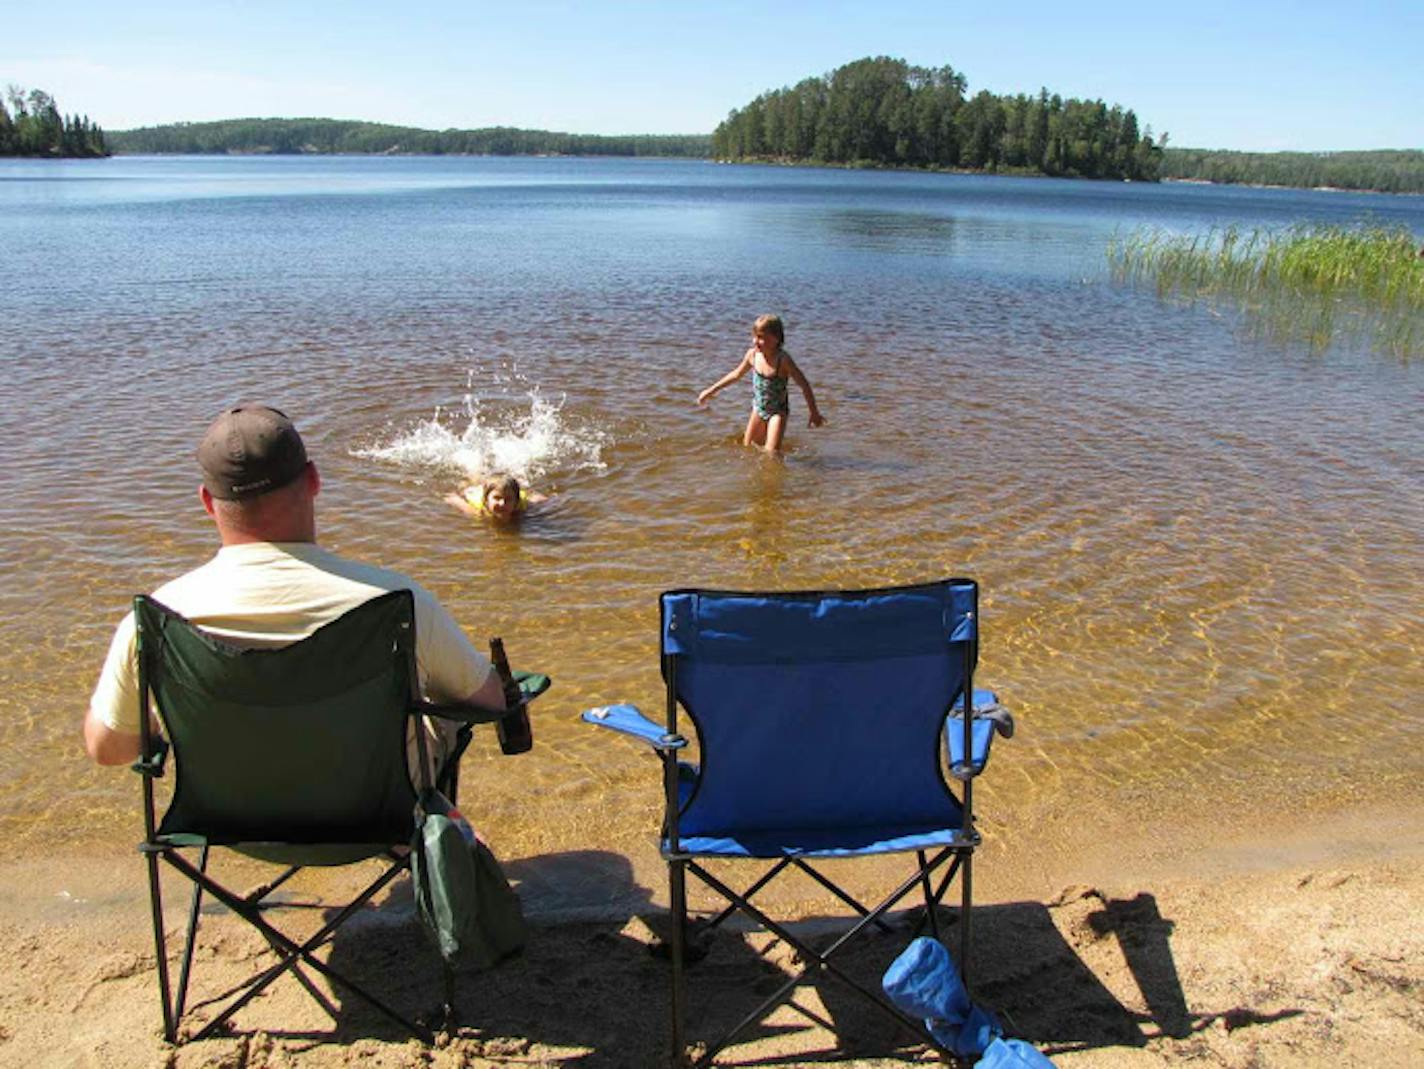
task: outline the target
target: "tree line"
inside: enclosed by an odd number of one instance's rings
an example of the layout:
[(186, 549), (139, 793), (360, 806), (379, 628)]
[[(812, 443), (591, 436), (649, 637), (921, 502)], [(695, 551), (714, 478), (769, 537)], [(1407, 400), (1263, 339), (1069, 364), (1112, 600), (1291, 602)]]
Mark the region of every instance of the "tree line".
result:
[(1389, 150), (1309, 153), (1299, 152), (1258, 153), (1178, 148), (1165, 151), (1161, 172), (1162, 177), (1187, 180), (1310, 188), (1325, 187), (1398, 193), (1424, 193), (1424, 150)]
[(18, 85), (10, 84), (0, 102), (0, 156), (53, 157), (100, 157), (110, 155), (103, 130), (85, 116), (61, 114), (54, 98), (44, 91), (37, 89), (26, 91)]
[(538, 155), (706, 157), (710, 142), (707, 135), (585, 135), (504, 127), (439, 131), (358, 121), (315, 118), (289, 119), (248, 118), (209, 122), (172, 124), (111, 133), (108, 141), (117, 154), (297, 154)]
[(1156, 181), (1167, 136), (1154, 140), (1150, 128), (1140, 129), (1134, 111), (1100, 101), (1066, 99), (1043, 88), (1037, 95), (997, 96), (984, 90), (968, 98), (966, 77), (948, 65), (929, 69), (884, 56), (857, 60), (820, 77), (807, 78), (796, 85), (764, 93), (742, 108), (733, 110), (712, 134), (712, 154), (718, 158), (949, 169)]

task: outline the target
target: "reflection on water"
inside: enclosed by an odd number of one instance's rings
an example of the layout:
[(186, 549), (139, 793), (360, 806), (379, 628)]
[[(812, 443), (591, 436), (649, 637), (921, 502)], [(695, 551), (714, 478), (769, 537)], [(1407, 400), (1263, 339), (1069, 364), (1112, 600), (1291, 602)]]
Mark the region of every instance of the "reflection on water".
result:
[[(507, 760), (485, 739), (468, 760), (469, 811), (509, 857), (598, 848), (646, 860), (657, 817), (656, 776), (642, 752), (577, 725), (579, 709), (620, 699), (660, 712), (656, 595), (667, 587), (866, 587), (958, 573), (983, 583), (982, 683), (997, 688), (1022, 725), (975, 796), (998, 828), (1062, 826), (1069, 805), (1083, 805), (1075, 824), (1195, 827), (1412, 789), (1421, 770), (1422, 369), (1345, 347), (1318, 352), (1260, 344), (1208, 309), (1175, 307), (1106, 280), (1101, 255), (1115, 227), (1160, 219), (1174, 226), (1389, 211), (1424, 233), (1417, 199), (717, 167), (664, 161), (350, 161), (277, 161), (123, 161), (124, 182), (43, 180), (0, 185), (0, 307), (9, 404), (0, 408), (6, 492), (0, 515), (0, 830), (19, 853), (59, 835), (72, 845), (127, 844), (137, 836), (137, 783), (81, 759), (75, 729), (114, 624), (131, 596), (206, 558), (214, 544), (195, 496), (194, 444), (217, 409), (240, 398), (272, 400), (296, 417), (323, 472), (321, 536), (334, 550), (402, 568), (430, 586), (477, 637), (503, 635), (515, 664), (551, 672), (556, 686), (536, 707), (534, 752)], [(699, 410), (695, 393), (735, 363), (757, 313), (785, 315), (789, 347), (814, 384), (829, 425), (811, 431), (794, 390), (787, 457), (771, 460), (739, 446), (749, 386)], [(556, 493), (518, 532), (492, 530), (441, 505), (440, 496), (486, 466), (510, 467)]]
[(843, 247), (894, 251), (949, 252), (956, 224), (953, 218), (917, 213), (899, 213), (856, 210), (843, 210), (829, 214), (822, 224), (832, 244)]
[(749, 479), (747, 517), (741, 544), (750, 562), (754, 561), (775, 569), (795, 556), (794, 548), (785, 544), (786, 533), (783, 529), (784, 513), (790, 503), (782, 500), (786, 485), (784, 460), (778, 456), (759, 456), (753, 476)]

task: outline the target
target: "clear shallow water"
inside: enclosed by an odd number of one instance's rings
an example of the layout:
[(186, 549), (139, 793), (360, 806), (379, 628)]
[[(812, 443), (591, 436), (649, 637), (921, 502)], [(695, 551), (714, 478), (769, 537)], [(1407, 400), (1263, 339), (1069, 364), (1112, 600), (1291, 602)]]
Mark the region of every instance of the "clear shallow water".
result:
[[(214, 540), (195, 498), (194, 444), (214, 412), (239, 399), (267, 399), (295, 415), (322, 470), (321, 537), (336, 550), (403, 568), (435, 589), (474, 635), (503, 634), (516, 662), (556, 676), (537, 716), (537, 749), (514, 765), (483, 741), (468, 763), (477, 816), (510, 856), (599, 847), (646, 854), (655, 824), (653, 771), (637, 750), (574, 723), (583, 706), (626, 698), (658, 710), (655, 595), (666, 587), (858, 587), (964, 573), (984, 584), (982, 677), (1017, 711), (1022, 728), (977, 793), (997, 829), (1060, 821), (1071, 797), (1087, 796), (1086, 822), (1191, 815), (1203, 825), (1373, 795), (1410, 795), (1421, 770), (1421, 582), (1424, 476), (1421, 369), (1347, 345), (1316, 355), (1251, 339), (1225, 310), (1172, 304), (1107, 281), (1103, 251), (1113, 233), (1143, 224), (1178, 230), (1368, 219), (1424, 228), (1424, 198), (740, 167), (674, 161), (126, 158), (77, 163), (0, 162), (0, 459), (6, 472), (0, 531), (0, 829), (19, 853), (61, 827), (75, 845), (134, 841), (138, 787), (126, 773), (89, 768), (77, 747), (77, 726), (111, 631), (129, 596), (205, 559)], [(830, 425), (810, 432), (794, 390), (790, 456), (776, 464), (740, 449), (749, 388), (733, 388), (699, 411), (695, 394), (736, 363), (756, 313), (779, 310)], [(439, 500), (487, 463), (516, 467), (554, 499), (515, 536), (474, 525)]]

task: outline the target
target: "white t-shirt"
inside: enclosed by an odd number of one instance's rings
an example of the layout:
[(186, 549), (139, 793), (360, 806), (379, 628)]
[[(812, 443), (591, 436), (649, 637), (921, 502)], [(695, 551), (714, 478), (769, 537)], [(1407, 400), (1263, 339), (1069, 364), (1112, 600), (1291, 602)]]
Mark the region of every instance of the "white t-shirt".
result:
[[(404, 588), (413, 591), (416, 617), (417, 663), (423, 695), (434, 702), (464, 700), (485, 683), (491, 669), (489, 658), (474, 647), (455, 621), (427, 590), (396, 572), (344, 559), (311, 543), (250, 543), (222, 547), (211, 561), (155, 590), (154, 598), (211, 634), (250, 647), (279, 647), (298, 641), (355, 607), (383, 593)], [(119, 624), (91, 701), (91, 713), (113, 730), (135, 735), (140, 731), (134, 618), (131, 611)]]

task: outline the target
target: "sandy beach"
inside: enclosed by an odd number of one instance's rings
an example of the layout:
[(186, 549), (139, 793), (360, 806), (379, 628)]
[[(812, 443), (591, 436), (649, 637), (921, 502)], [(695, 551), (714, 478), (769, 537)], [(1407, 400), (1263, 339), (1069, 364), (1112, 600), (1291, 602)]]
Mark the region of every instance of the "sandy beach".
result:
[[(1368, 810), (1162, 850), (1100, 839), (1097, 848), (1044, 864), (1028, 830), (1017, 846), (980, 858), (972, 980), (977, 999), (1000, 1014), (1010, 1034), (1028, 1039), (1063, 1067), (1424, 1065), (1424, 840), (1417, 806)], [(508, 872), (527, 900), (534, 933), (525, 955), (490, 972), (461, 975), (459, 1029), (432, 1049), (394, 1032), (380, 1017), (334, 993), (335, 1021), (288, 978), (239, 1014), (233, 1036), (174, 1048), (161, 1040), (142, 863), (128, 852), (12, 861), (0, 866), (0, 936), (13, 962), (0, 982), (0, 1065), (122, 1067), (441, 1066), (647, 1066), (667, 1064), (667, 963), (649, 951), (662, 920), (659, 893), (623, 893), (618, 907), (584, 917), (540, 909), (538, 888), (565, 868), (605, 868), (614, 883), (640, 866), (611, 864), (599, 854), (508, 859)], [(934, 1057), (829, 980), (801, 988), (800, 1001), (842, 1037), (785, 1008), (723, 1054), (718, 1064), (891, 1066), (926, 1063)], [(440, 998), (436, 960), (413, 919), (408, 882), (402, 881), (327, 952), (411, 1014), (432, 1013)], [(755, 932), (721, 931), (690, 975), (694, 1037), (709, 1038), (739, 1016), (748, 998), (794, 966), (793, 954)], [(211, 1015), (208, 1001), (255, 971), (270, 955), (260, 938), (222, 911), (211, 911), (199, 959), (195, 1021)], [(913, 913), (903, 913), (894, 934), (864, 939), (846, 964), (871, 983), (904, 943)], [(328, 876), (294, 890), (293, 905), (333, 900), (349, 876)], [(807, 931), (818, 932), (832, 911), (812, 897), (790, 907)], [(181, 932), (184, 904), (170, 891), (166, 910), (172, 934)], [(316, 923), (323, 910), (280, 910), (284, 924)], [(757, 962), (753, 948), (770, 951), (770, 965)]]

